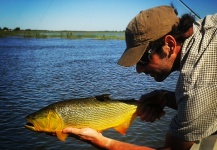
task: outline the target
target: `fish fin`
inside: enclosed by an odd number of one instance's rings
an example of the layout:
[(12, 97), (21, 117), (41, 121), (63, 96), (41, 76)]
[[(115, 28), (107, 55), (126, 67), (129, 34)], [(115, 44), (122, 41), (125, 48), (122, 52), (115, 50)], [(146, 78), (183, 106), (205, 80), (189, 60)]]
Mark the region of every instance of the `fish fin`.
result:
[(114, 129), (123, 135), (127, 134), (126, 133), (126, 131), (135, 119), (137, 116), (135, 112), (133, 115), (133, 116), (123, 123), (115, 127), (114, 128)]
[(56, 131), (56, 134), (59, 140), (64, 141), (65, 141), (68, 136), (68, 134), (61, 133), (63, 132), (61, 131)]
[(114, 129), (123, 135), (125, 135), (127, 128), (121, 125), (120, 126), (114, 127)]

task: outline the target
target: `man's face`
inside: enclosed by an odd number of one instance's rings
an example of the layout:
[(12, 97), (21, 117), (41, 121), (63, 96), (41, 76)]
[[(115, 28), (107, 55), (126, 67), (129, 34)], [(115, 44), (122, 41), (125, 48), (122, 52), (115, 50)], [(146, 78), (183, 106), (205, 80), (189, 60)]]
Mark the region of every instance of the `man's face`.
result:
[(166, 79), (172, 71), (172, 67), (175, 59), (176, 58), (169, 54), (169, 47), (165, 45), (165, 46), (162, 47), (163, 53), (160, 54), (155, 52), (155, 51), (150, 54), (149, 58), (149, 62), (146, 64), (137, 63), (136, 67), (136, 71), (139, 73), (143, 73), (142, 72), (153, 77), (157, 82), (160, 82)]

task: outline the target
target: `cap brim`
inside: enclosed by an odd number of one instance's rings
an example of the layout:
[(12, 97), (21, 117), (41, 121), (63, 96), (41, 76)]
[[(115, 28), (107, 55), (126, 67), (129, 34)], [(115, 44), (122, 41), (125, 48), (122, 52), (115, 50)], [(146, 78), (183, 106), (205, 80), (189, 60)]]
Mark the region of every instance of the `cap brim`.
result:
[(133, 66), (138, 63), (141, 58), (143, 55), (148, 45), (148, 42), (147, 44), (136, 46), (138, 47), (133, 47), (125, 50), (118, 62), (118, 64), (122, 66), (129, 67)]

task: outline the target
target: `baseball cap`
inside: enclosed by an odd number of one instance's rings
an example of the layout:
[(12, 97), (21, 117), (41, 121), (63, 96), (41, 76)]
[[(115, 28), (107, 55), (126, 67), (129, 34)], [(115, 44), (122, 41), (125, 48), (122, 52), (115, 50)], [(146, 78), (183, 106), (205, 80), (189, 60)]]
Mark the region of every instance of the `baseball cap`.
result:
[(150, 42), (152, 42), (160, 38), (169, 33), (172, 29), (174, 25), (177, 26), (179, 22), (179, 19), (173, 7), (168, 6), (160, 6), (142, 11), (130, 21), (125, 31), (125, 39), (127, 48), (126, 49), (122, 55), (118, 62), (118, 64), (122, 66), (129, 67), (134, 65), (137, 64), (143, 55)]

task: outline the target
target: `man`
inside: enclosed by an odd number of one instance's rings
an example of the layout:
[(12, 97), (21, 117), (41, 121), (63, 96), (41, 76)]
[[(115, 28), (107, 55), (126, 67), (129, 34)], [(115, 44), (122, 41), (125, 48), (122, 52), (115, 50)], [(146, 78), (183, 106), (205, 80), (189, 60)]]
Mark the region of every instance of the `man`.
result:
[[(158, 149), (176, 149), (186, 150), (191, 148), (193, 144), (207, 137), (217, 131), (217, 99), (216, 101), (217, 92), (217, 14), (208, 16), (196, 23), (191, 15), (184, 15), (180, 20), (174, 8), (167, 6), (160, 6), (140, 12), (128, 25), (125, 34), (127, 48), (118, 62), (119, 65), (129, 67), (135, 65), (138, 73), (143, 73), (148, 74), (153, 77), (156, 81), (160, 82), (167, 78), (171, 72), (178, 70), (180, 73), (177, 84), (176, 91), (172, 92), (161, 90), (157, 90), (140, 97), (139, 104), (149, 100), (149, 104), (139, 110), (138, 114), (142, 120), (152, 122), (161, 117), (164, 113), (163, 108), (167, 106), (178, 110), (176, 115), (171, 121), (170, 126), (165, 141), (164, 147)], [(139, 146), (122, 142), (105, 137), (101, 134), (92, 129), (87, 128), (83, 129), (66, 128), (62, 132), (76, 134), (80, 138), (100, 148), (115, 150), (144, 150), (153, 149), (143, 146)]]

